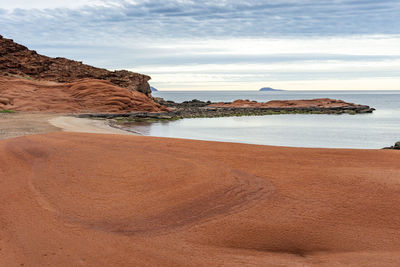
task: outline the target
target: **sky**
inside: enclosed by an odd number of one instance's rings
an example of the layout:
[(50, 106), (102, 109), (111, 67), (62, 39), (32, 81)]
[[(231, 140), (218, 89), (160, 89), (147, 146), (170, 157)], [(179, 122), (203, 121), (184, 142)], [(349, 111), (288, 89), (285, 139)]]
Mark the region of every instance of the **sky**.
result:
[(168, 0), (0, 0), (0, 34), (45, 55), (65, 57), (112, 70), (126, 69), (152, 76), (151, 85), (161, 90), (257, 90), (263, 86), (289, 90), (400, 90), (400, 0), (244, 0), (240, 1), (224, 0), (214, 1)]

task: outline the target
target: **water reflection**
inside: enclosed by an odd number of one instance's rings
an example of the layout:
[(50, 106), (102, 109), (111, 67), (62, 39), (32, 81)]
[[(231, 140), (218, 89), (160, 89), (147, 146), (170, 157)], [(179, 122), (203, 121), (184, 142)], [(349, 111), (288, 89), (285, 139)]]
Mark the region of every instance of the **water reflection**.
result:
[[(219, 141), (236, 142), (270, 145), (306, 147), (357, 148), (380, 148), (391, 145), (395, 142), (400, 140), (400, 92), (394, 92), (383, 94), (376, 92), (346, 94), (332, 93), (303, 94), (290, 92), (285, 94), (279, 94), (280, 98), (285, 99), (313, 98), (318, 97), (330, 97), (363, 104), (367, 104), (377, 108), (377, 111), (372, 114), (352, 115), (277, 115), (242, 117), (183, 119), (177, 121), (150, 123), (143, 122), (132, 124), (131, 128), (145, 135)], [(216, 101), (222, 99), (226, 100), (227, 96), (216, 92), (201, 96)], [(254, 94), (240, 97), (235, 91), (228, 97), (239, 98), (245, 98), (258, 100), (266, 95)], [(186, 92), (186, 100), (196, 98)], [(202, 93), (196, 92), (197, 97)]]

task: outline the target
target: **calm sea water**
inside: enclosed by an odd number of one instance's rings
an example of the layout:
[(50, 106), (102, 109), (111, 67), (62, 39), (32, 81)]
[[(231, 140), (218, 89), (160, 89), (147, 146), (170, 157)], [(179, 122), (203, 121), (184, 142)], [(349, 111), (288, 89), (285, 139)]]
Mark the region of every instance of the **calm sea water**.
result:
[(377, 109), (373, 114), (347, 115), (276, 115), (241, 117), (207, 118), (185, 119), (170, 122), (144, 123), (137, 123), (132, 125), (132, 129), (140, 132), (145, 135), (180, 138), (247, 143), (269, 145), (303, 147), (356, 148), (380, 148), (391, 145), (400, 140), (400, 91), (297, 91), (273, 92), (239, 91), (186, 92), (153, 92), (154, 96), (179, 102), (193, 99), (217, 101), (232, 101), (238, 99), (247, 99), (259, 101), (265, 101), (281, 99), (296, 99), (329, 98), (340, 99), (351, 102), (368, 105)]

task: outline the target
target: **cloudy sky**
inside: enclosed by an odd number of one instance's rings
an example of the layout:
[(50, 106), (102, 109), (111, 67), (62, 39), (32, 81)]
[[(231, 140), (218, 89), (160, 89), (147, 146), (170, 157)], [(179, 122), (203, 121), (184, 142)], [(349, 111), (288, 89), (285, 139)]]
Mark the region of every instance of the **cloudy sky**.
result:
[(46, 55), (67, 57), (89, 64), (110, 69), (127, 69), (152, 76), (151, 84), (161, 90), (255, 90), (267, 86), (285, 89), (302, 90), (400, 89), (400, 0), (244, 0), (240, 1), (224, 0), (215, 1), (165, 0), (0, 0), (0, 34)]

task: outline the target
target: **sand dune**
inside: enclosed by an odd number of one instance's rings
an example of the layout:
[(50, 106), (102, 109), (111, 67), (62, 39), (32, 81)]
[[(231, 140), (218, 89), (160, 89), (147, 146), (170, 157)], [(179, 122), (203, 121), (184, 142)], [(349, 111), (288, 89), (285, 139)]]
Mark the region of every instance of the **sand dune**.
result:
[(41, 134), (0, 141), (0, 266), (176, 266), (311, 266), (399, 266), (400, 260), (400, 155), (397, 151), (282, 148), (264, 146), (133, 136), (72, 133)]

